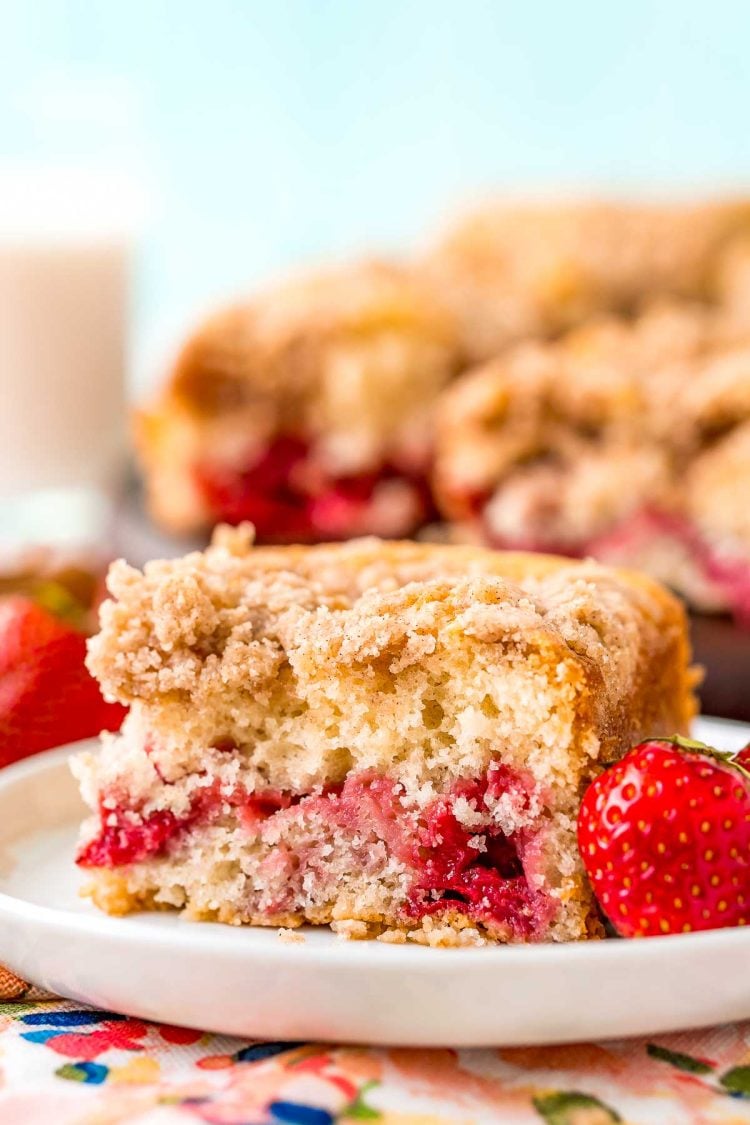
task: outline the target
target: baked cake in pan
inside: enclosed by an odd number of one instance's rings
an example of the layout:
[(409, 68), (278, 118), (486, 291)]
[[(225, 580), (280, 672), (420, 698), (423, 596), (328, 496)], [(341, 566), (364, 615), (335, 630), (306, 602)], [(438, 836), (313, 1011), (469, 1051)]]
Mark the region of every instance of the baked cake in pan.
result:
[(371, 261), (293, 280), (208, 320), (186, 344), (160, 396), (138, 418), (137, 435), (151, 512), (162, 526), (173, 532), (197, 532), (223, 521), (253, 520), (260, 539), (281, 542), (337, 540), (369, 533), (390, 537), (407, 535), (431, 518), (431, 500), (426, 481), (432, 440), (432, 412), (436, 397), (458, 366), (457, 333), (450, 315), (429, 290), (405, 267)]
[(600, 320), (573, 331), (558, 341), (523, 345), (461, 377), (444, 395), (438, 417), (434, 488), (441, 512), (458, 527), (458, 535), (498, 547), (555, 552), (644, 568), (685, 595), (696, 606), (705, 610), (728, 609), (750, 620), (750, 534), (744, 485), (750, 465), (750, 347), (745, 326), (733, 318), (699, 307), (665, 304), (632, 321)]
[(114, 914), (151, 907), (180, 909), (192, 918), (275, 926), (324, 923), (349, 936), (449, 945), (581, 939), (600, 936), (601, 928), (576, 847), (576, 816), (585, 785), (600, 769), (645, 737), (687, 730), (694, 706), (685, 616), (676, 599), (647, 577), (543, 556), (499, 553), (473, 548), (362, 540), (339, 546), (253, 548), (249, 528), (219, 528), (210, 549), (174, 561), (149, 563), (142, 574), (120, 562), (112, 567), (100, 634), (90, 643), (90, 667), (109, 696), (131, 705), (123, 732), (74, 764), (91, 817), (84, 827), (77, 861), (91, 876), (90, 892), (98, 906)]
[(553, 336), (600, 313), (634, 314), (644, 302), (659, 297), (673, 297), (711, 304), (723, 302), (727, 286), (747, 292), (748, 270), (747, 238), (750, 233), (750, 203), (743, 199), (700, 203), (657, 203), (594, 200), (546, 201), (519, 203), (500, 199), (457, 219), (427, 260), (427, 272), (459, 316), (465, 351), (476, 360), (489, 359), (520, 338)]

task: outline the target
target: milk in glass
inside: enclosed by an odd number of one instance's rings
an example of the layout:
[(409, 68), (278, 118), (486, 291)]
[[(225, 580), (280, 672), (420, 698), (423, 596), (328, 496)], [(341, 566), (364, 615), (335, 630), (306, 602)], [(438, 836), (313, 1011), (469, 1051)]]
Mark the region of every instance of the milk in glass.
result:
[(126, 440), (125, 371), (131, 223), (126, 199), (115, 180), (79, 170), (23, 168), (0, 169), (0, 551), (31, 543), (78, 541), (100, 536), (123, 472)]

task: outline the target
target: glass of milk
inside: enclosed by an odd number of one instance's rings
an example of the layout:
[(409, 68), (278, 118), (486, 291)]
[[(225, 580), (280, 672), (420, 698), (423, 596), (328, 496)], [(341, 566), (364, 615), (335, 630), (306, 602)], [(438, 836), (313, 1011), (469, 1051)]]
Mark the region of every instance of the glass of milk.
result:
[(102, 544), (125, 469), (126, 429), (125, 368), (129, 313), (129, 273), (135, 218), (133, 188), (115, 176), (83, 167), (47, 167), (29, 164), (0, 167), (0, 559), (33, 544)]

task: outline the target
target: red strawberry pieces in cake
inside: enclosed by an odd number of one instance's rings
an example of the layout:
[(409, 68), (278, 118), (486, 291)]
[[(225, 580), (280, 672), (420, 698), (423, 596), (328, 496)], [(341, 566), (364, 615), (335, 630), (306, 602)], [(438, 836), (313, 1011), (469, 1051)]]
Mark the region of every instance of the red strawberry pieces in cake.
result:
[(435, 514), (425, 474), (385, 464), (372, 471), (331, 476), (313, 457), (308, 442), (287, 435), (275, 438), (264, 451), (239, 468), (220, 466), (207, 461), (195, 469), (195, 482), (214, 519), (234, 524), (250, 520), (263, 540), (280, 542), (333, 541), (374, 530), (384, 533), (426, 523)]
[[(581, 856), (601, 906), (619, 933), (625, 938), (745, 925), (750, 921), (750, 775), (741, 763), (697, 743), (676, 738), (643, 742), (593, 782), (586, 793), (580, 811), (578, 833)], [(747, 750), (739, 758), (747, 761)]]

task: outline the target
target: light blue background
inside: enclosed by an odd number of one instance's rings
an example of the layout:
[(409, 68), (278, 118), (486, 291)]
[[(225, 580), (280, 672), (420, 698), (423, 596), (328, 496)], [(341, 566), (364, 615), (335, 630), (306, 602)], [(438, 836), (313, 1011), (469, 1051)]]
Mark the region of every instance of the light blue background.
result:
[(417, 242), (448, 207), (493, 185), (590, 184), (616, 189), (734, 186), (750, 183), (750, 4), (743, 0), (702, 3), (679, 2), (493, 3), (488, 0), (255, 0), (97, 2), (93, 0), (1, 0), (0, 5), (0, 145), (5, 156), (98, 157), (125, 166), (145, 182), (152, 202), (139, 262), (133, 364), (139, 380), (147, 378), (167, 342), (199, 308), (292, 263), (366, 247)]

